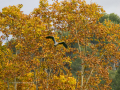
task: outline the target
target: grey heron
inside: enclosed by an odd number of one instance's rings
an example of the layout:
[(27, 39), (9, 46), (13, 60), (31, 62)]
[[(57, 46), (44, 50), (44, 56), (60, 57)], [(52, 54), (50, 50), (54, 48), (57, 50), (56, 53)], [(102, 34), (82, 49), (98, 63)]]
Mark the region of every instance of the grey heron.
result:
[(57, 46), (59, 44), (63, 44), (64, 47), (67, 48), (67, 44), (64, 42), (56, 42), (54, 37), (52, 36), (47, 36), (46, 38), (48, 39), (49, 38), (53, 40), (54, 42), (54, 46)]

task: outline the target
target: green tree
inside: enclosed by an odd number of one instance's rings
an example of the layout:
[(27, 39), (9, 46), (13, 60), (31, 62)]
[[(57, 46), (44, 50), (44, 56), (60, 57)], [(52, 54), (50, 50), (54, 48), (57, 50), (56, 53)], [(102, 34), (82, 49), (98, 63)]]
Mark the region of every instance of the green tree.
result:
[(113, 80), (111, 84), (113, 90), (120, 90), (120, 65), (119, 67), (116, 74), (114, 79)]
[(103, 13), (104, 15), (99, 19), (100, 23), (103, 23), (105, 19), (108, 20), (109, 20), (109, 14), (105, 13)]
[(110, 19), (113, 23), (117, 24), (120, 24), (120, 17), (116, 14), (112, 13), (110, 14), (109, 15), (109, 21)]
[(119, 24), (120, 22), (120, 18), (117, 14), (113, 13), (108, 14), (106, 13), (102, 13), (104, 14), (99, 20), (99, 22), (104, 23), (105, 20), (108, 20), (106, 21), (111, 20), (112, 23)]

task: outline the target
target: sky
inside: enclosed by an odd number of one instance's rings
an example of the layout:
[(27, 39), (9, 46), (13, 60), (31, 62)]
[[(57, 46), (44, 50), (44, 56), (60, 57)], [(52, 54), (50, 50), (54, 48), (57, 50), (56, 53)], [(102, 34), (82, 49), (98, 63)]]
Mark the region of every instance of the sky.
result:
[[(13, 6), (11, 5), (23, 4), (23, 6), (21, 10), (21, 12), (22, 10), (24, 14), (28, 14), (34, 10), (34, 8), (38, 8), (39, 4), (39, 0), (0, 0), (0, 12), (3, 10), (1, 9), (10, 5)], [(118, 15), (119, 17), (120, 15), (120, 9), (119, 11), (120, 7), (120, 0), (86, 0), (86, 3), (90, 4), (91, 2), (91, 1), (96, 3), (97, 4), (101, 6), (103, 6), (103, 8), (106, 12), (107, 14), (114, 13)], [(51, 5), (53, 1), (52, 0), (48, 0), (48, 1)], [(60, 1), (64, 1), (62, 0), (57, 0)], [(2, 35), (1, 33), (0, 36)], [(4, 40), (3, 43), (5, 42)]]
[[(38, 7), (39, 3), (39, 0), (0, 0), (0, 11), (2, 11), (2, 8), (7, 7), (7, 6), (12, 5), (23, 4), (23, 8), (20, 10), (24, 12), (24, 14), (29, 14), (32, 10), (33, 12), (33, 9)], [(119, 11), (120, 7), (120, 0), (86, 0), (86, 1), (89, 5), (91, 1), (96, 3), (101, 6), (103, 6), (103, 9), (107, 12), (105, 13), (111, 14), (109, 13), (114, 13), (120, 16), (120, 9)], [(52, 0), (48, 0), (48, 1), (51, 5), (53, 1)], [(64, 1), (62, 0), (57, 0), (60, 1)]]

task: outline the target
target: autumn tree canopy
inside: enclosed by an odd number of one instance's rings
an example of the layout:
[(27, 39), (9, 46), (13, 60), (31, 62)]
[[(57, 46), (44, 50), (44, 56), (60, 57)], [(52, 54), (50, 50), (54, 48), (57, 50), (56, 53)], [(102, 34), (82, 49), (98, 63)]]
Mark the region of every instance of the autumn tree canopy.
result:
[[(119, 47), (120, 46), (119, 39), (120, 39), (119, 24), (114, 24), (109, 21), (105, 21), (105, 25), (99, 22), (99, 18), (103, 16), (102, 12), (105, 12), (102, 7), (94, 3), (88, 4), (84, 1), (78, 0), (71, 0), (71, 2), (65, 1), (59, 2), (55, 1), (50, 6), (47, 0), (40, 0), (39, 7), (34, 9), (29, 15), (24, 14), (21, 10), (23, 6), (22, 4), (4, 7), (0, 13), (0, 30), (4, 35), (0, 38), (4, 40), (3, 36), (7, 38), (11, 34), (14, 40), (10, 42), (6, 45), (0, 46), (0, 82), (1, 86), (0, 89), (4, 89), (27, 90), (57, 90), (99, 90), (106, 90), (111, 88), (110, 85), (111, 81), (109, 77), (108, 69), (112, 69), (113, 62), (116, 66), (118, 63), (120, 58), (120, 54)], [(80, 70), (77, 74), (77, 78), (73, 78), (71, 71), (63, 66), (67, 63), (72, 64), (71, 60), (75, 60), (76, 57), (80, 57), (79, 58), (80, 63), (81, 61)], [(61, 45), (54, 47), (54, 42), (45, 38), (48, 34), (50, 36), (54, 36), (57, 41), (65, 41), (68, 46), (67, 49)], [(69, 57), (71, 56), (66, 56), (66, 54), (71, 52), (77, 56), (73, 58)], [(77, 43), (78, 48), (72, 48), (70, 43)], [(97, 43), (91, 43), (94, 36)], [(15, 45), (15, 51), (13, 51), (12, 46)]]

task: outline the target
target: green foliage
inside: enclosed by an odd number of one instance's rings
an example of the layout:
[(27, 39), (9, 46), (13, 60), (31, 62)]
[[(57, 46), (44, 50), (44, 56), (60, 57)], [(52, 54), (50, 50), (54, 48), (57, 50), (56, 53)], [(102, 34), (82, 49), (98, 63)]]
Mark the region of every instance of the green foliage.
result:
[(116, 14), (113, 13), (109, 14), (109, 20), (110, 20), (116, 23), (117, 24), (119, 24), (120, 22), (120, 17)]
[(74, 77), (77, 77), (76, 73), (78, 73), (76, 72), (81, 70), (81, 63), (80, 58), (77, 57), (74, 62), (73, 60), (71, 66), (72, 70), (71, 71)]
[(111, 22), (115, 24), (119, 24), (120, 22), (120, 18), (117, 14), (111, 13), (112, 14), (102, 13), (105, 15), (99, 19), (100, 24), (101, 23), (104, 23), (105, 19), (107, 20), (111, 20)]
[(109, 15), (106, 13), (102, 13), (105, 15), (103, 16), (99, 19), (100, 23), (103, 23), (105, 19), (108, 20), (109, 19)]
[(109, 76), (112, 80), (113, 78), (114, 80), (117, 70), (108, 70), (109, 72)]
[(113, 90), (120, 90), (120, 65), (119, 67), (116, 74), (114, 79), (113, 80), (111, 84)]

